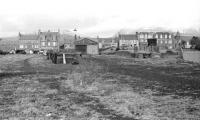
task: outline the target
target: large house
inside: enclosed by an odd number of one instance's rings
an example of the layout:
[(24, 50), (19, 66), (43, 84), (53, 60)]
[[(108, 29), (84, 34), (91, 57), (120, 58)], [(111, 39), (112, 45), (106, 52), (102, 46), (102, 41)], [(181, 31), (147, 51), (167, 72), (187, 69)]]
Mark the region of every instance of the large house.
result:
[(118, 46), (118, 41), (113, 38), (97, 38), (97, 39), (99, 43), (99, 48), (106, 48), (113, 47), (117, 48)]
[(155, 34), (152, 32), (136, 32), (137, 38), (138, 36), (139, 46), (139, 50), (146, 51), (148, 46), (148, 39), (151, 39), (155, 37), (153, 35)]
[(133, 49), (135, 47), (139, 47), (139, 43), (138, 38), (136, 34), (119, 34), (119, 48), (122, 49)]
[(157, 32), (154, 34), (154, 38), (157, 39), (157, 46), (159, 46), (159, 49), (173, 49), (174, 47), (173, 35), (171, 33), (167, 32)]
[(59, 31), (57, 32), (51, 32), (49, 31), (45, 32), (41, 32), (39, 29), (38, 34), (23, 34), (19, 33), (19, 49), (28, 51), (43, 50), (57, 50), (59, 49), (59, 45), (60, 35)]
[(59, 48), (59, 41), (61, 37), (59, 30), (58, 32), (51, 32), (50, 30), (46, 32), (42, 32), (39, 30), (38, 34), (40, 46), (41, 51), (42, 50), (58, 50)]
[(38, 38), (38, 35), (34, 34), (23, 34), (19, 33), (19, 49), (24, 50), (26, 50), (30, 52), (31, 51), (39, 50), (39, 46), (40, 46)]

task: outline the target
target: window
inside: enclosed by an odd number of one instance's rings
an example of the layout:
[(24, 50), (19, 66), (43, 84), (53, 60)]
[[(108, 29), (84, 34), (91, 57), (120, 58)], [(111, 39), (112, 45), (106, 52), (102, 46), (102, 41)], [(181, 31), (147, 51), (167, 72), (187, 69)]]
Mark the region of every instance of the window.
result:
[(162, 34), (161, 33), (160, 38), (162, 38)]
[(40, 43), (43, 45), (41, 46), (45, 46), (45, 42)]
[(165, 34), (165, 39), (167, 39), (167, 34)]
[(56, 42), (53, 42), (53, 46), (56, 46)]
[(171, 44), (172, 44), (172, 40), (169, 40), (168, 43)]
[(171, 39), (171, 35), (169, 35), (169, 39)]
[(144, 38), (144, 35), (142, 34), (141, 33), (140, 38)]
[(48, 42), (48, 46), (51, 46), (50, 42)]
[(145, 34), (145, 38), (147, 38), (147, 36), (149, 35)]
[(167, 44), (167, 41), (165, 41), (165, 44)]
[(161, 39), (160, 43), (162, 44), (163, 42)]
[(24, 48), (24, 46), (22, 45), (19, 46), (20, 48)]
[(155, 38), (158, 38), (158, 35), (156, 34)]

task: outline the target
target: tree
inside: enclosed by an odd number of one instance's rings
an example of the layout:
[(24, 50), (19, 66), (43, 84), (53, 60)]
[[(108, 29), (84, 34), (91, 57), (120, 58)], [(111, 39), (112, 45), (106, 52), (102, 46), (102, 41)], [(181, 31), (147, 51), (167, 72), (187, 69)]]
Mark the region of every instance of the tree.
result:
[(200, 39), (198, 37), (194, 36), (193, 36), (190, 42), (190, 43), (192, 46), (191, 45), (192, 48), (200, 50)]
[(186, 42), (187, 41), (182, 40), (181, 42), (181, 46), (184, 48), (185, 48)]

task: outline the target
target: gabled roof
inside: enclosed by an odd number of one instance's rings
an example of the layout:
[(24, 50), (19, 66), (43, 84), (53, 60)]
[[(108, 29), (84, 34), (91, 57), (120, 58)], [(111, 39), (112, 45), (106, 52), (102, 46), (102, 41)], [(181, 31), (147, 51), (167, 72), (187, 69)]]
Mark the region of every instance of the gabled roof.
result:
[(182, 35), (180, 36), (181, 40), (186, 41), (190, 41), (191, 40), (193, 36), (187, 35)]
[(76, 41), (75, 40), (75, 45), (95, 45), (99, 43), (97, 42), (87, 38), (83, 38), (83, 39)]
[(137, 35), (133, 34), (119, 34), (119, 39), (124, 40), (137, 40), (137, 38), (138, 40)]
[(113, 39), (114, 38), (98, 38), (98, 42), (111, 43), (112, 43)]
[(21, 34), (19, 36), (19, 40), (38, 40), (38, 35), (34, 34), (23, 34), (25, 35)]
[(58, 32), (53, 32), (47, 31), (49, 32), (40, 32), (40, 34), (45, 35), (56, 35), (60, 33)]

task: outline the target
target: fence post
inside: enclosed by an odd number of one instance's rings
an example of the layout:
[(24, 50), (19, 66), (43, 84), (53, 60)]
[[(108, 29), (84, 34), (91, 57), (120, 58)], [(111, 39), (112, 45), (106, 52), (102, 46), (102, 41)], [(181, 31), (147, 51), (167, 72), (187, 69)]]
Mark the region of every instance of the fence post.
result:
[(66, 64), (65, 53), (63, 53), (63, 64)]

